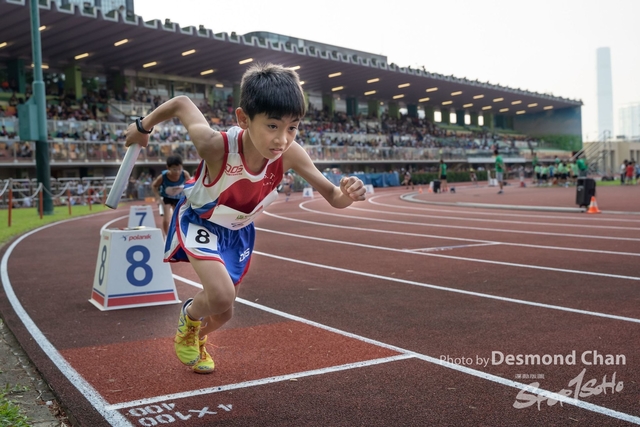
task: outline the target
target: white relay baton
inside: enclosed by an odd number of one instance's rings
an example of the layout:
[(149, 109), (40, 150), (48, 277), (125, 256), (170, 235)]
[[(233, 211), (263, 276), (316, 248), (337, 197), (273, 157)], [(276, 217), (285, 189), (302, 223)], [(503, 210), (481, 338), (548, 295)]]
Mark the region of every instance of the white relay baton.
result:
[(112, 187), (108, 195), (105, 205), (112, 209), (116, 209), (127, 184), (133, 168), (142, 148), (139, 144), (132, 144), (128, 149), (120, 166)]

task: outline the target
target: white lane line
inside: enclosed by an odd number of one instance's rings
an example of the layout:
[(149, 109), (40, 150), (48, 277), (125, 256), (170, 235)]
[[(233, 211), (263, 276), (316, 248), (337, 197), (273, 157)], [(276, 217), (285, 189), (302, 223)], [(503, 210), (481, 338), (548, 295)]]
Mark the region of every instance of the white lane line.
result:
[(498, 233), (526, 234), (537, 235), (591, 239), (611, 240), (620, 241), (640, 241), (640, 238), (598, 236), (582, 234), (557, 233), (536, 231), (516, 230), (512, 230), (496, 228), (490, 228), (463, 226), (448, 225), (399, 221), (365, 217), (357, 217), (346, 215), (321, 211), (308, 208), (304, 205), (309, 202), (303, 202), (298, 206), (302, 209), (312, 213), (323, 215), (359, 220), (360, 221), (369, 221), (425, 227), (469, 230), (480, 231), (486, 231)]
[[(258, 386), (312, 376), (320, 375), (359, 368), (408, 359), (415, 358), (415, 356), (408, 354), (401, 354), (401, 355), (384, 358), (375, 359), (347, 364), (277, 376), (270, 377), (238, 383), (216, 386), (183, 392), (156, 396), (148, 398), (125, 402), (109, 405), (107, 409), (112, 410), (118, 410), (157, 403), (170, 400), (174, 400), (215, 393), (238, 389)], [(238, 297), (237, 301), (242, 302)]]
[(297, 222), (326, 227), (363, 231), (370, 233), (376, 233), (400, 235), (404, 236), (429, 238), (447, 240), (451, 240), (469, 242), (487, 243), (538, 249), (560, 250), (565, 251), (615, 255), (618, 256), (640, 256), (640, 253), (636, 253), (612, 251), (590, 249), (563, 247), (517, 243), (477, 239), (473, 239), (426, 234), (418, 233), (413, 233), (365, 228), (346, 226), (328, 223), (324, 223), (287, 217), (275, 214), (265, 211), (265, 215), (284, 220), (289, 221)]
[(256, 227), (256, 230), (278, 234), (297, 238), (320, 241), (339, 244), (387, 251), (408, 253), (410, 254), (435, 257), (465, 261), (491, 264), (498, 265), (521, 268), (526, 268), (539, 270), (550, 271), (573, 274), (577, 274), (629, 280), (640, 281), (640, 277), (634, 276), (617, 275), (608, 273), (592, 272), (584, 270), (575, 270), (541, 266), (530, 264), (513, 263), (472, 258), (457, 256), (413, 251), (415, 250), (390, 248), (385, 246), (378, 246), (338, 240), (315, 237), (284, 232)]
[(2, 259), (0, 266), (0, 275), (7, 298), (29, 333), (52, 362), (67, 379), (86, 399), (93, 407), (110, 425), (120, 427), (133, 425), (123, 416), (117, 412), (106, 409), (107, 402), (64, 358), (39, 329), (24, 309), (14, 292), (8, 273), (8, 260), (16, 246), (27, 237), (47, 228), (61, 224), (87, 218), (85, 217), (78, 217), (49, 224), (36, 229), (21, 236), (9, 246)]
[[(600, 406), (543, 389), (535, 388), (529, 385), (452, 363), (396, 346), (351, 333), (275, 309), (243, 299), (237, 297), (236, 301), (254, 308), (282, 317), (309, 325), (354, 339), (380, 347), (396, 351), (407, 358), (415, 358), (433, 364), (445, 367), (456, 371), (520, 390), (524, 390), (586, 410), (637, 424), (640, 424), (640, 418), (632, 415)], [(186, 398), (196, 394), (206, 394), (222, 391), (219, 386), (171, 395), (157, 396), (147, 399), (111, 405), (110, 408), (119, 409), (150, 403), (148, 404), (179, 398)], [(264, 379), (220, 387), (238, 388), (266, 384), (276, 376)], [(174, 274), (174, 278), (188, 284), (203, 289), (201, 284)], [(381, 363), (402, 360), (400, 355), (392, 358), (375, 359)], [(303, 372), (298, 374), (320, 375), (320, 370)]]
[(595, 229), (605, 229), (629, 231), (640, 231), (640, 228), (616, 226), (610, 226), (587, 224), (554, 223), (546, 222), (522, 221), (518, 221), (499, 219), (494, 219), (472, 218), (438, 215), (432, 215), (402, 212), (384, 211), (377, 211), (372, 209), (358, 208), (351, 205), (348, 210), (353, 210), (366, 212), (374, 214), (393, 215), (407, 216), (423, 218), (432, 218), (446, 220), (495, 223), (504, 224), (508, 224), (542, 226), (573, 227)]
[(451, 246), (429, 247), (425, 248), (409, 249), (403, 251), (410, 252), (429, 252), (446, 250), (459, 249), (474, 247), (488, 246), (492, 246), (499, 245), (498, 243), (481, 243), (477, 244), (459, 245)]
[[(439, 209), (423, 207), (403, 205), (403, 209), (408, 209), (422, 211), (447, 212), (460, 214), (479, 215), (502, 216), (527, 218), (536, 217), (534, 218), (557, 219), (567, 219), (602, 222), (602, 221), (613, 222), (640, 222), (640, 220), (634, 219), (612, 218), (604, 218), (600, 216), (585, 216), (585, 214), (581, 214), (574, 216), (569, 216), (569, 213), (565, 216), (553, 215), (533, 215), (510, 213), (504, 213), (499, 211), (493, 212), (486, 212), (478, 210), (465, 210), (461, 207), (460, 209)], [(389, 195), (393, 196), (395, 194), (380, 194), (366, 199), (367, 202), (375, 205), (393, 207), (397, 208), (399, 205), (391, 205), (383, 203), (377, 201), (377, 199), (382, 198)]]
[(131, 215), (128, 214), (127, 215), (119, 217), (116, 218), (104, 224), (100, 230), (100, 236), (101, 236), (103, 231), (108, 228), (108, 227), (114, 223), (126, 218), (127, 218)]
[(415, 281), (380, 275), (321, 264), (260, 252), (255, 250), (254, 253), (272, 258), (314, 267), (377, 279), (427, 288), (456, 293), (506, 302), (532, 306), (592, 316), (624, 321), (634, 323), (640, 323), (640, 319), (578, 309), (561, 306), (547, 304), (500, 296), (435, 285)]

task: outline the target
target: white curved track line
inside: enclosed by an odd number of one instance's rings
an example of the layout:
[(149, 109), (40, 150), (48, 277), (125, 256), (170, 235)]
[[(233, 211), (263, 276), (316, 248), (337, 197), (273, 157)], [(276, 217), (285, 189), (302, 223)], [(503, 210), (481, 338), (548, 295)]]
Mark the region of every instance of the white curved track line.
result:
[(390, 215), (396, 215), (426, 218), (433, 218), (446, 220), (495, 223), (504, 224), (529, 225), (536, 226), (547, 226), (566, 227), (587, 228), (592, 229), (596, 228), (601, 229), (605, 229), (631, 231), (640, 231), (640, 228), (613, 226), (606, 226), (587, 224), (550, 223), (527, 221), (497, 220), (491, 219), (456, 217), (452, 216), (432, 215), (402, 212), (382, 211), (378, 211), (371, 209), (359, 208), (352, 205), (348, 210), (354, 210), (377, 214)]
[(640, 253), (635, 253), (611, 251), (588, 249), (526, 244), (476, 239), (472, 239), (425, 234), (401, 232), (386, 230), (382, 230), (339, 225), (291, 218), (265, 211), (265, 215), (284, 220), (309, 224), (327, 227), (361, 231), (372, 233), (390, 234), (407, 236), (428, 238), (446, 240), (451, 240), (478, 243), (497, 244), (510, 246), (540, 249), (559, 250), (566, 251), (579, 252), (628, 256), (640, 256)]
[(640, 241), (640, 238), (613, 237), (571, 234), (561, 233), (539, 232), (519, 230), (510, 230), (495, 228), (488, 228), (448, 225), (421, 223), (410, 222), (404, 221), (386, 220), (376, 218), (362, 217), (358, 217), (321, 211), (312, 209), (305, 206), (308, 202), (304, 202), (299, 205), (300, 209), (313, 213), (323, 215), (353, 219), (365, 221), (372, 221), (426, 227), (456, 229), (480, 231), (486, 231), (500, 233), (541, 235), (559, 237), (566, 237), (590, 239), (628, 241)]
[(266, 253), (254, 250), (254, 254), (260, 255), (280, 260), (318, 268), (324, 269), (382, 280), (427, 288), (443, 291), (507, 302), (574, 313), (640, 324), (640, 319), (604, 313), (578, 309), (512, 298), (447, 287), (435, 285), (414, 281), (385, 276), (321, 264)]
[(24, 309), (14, 292), (8, 273), (8, 260), (16, 246), (26, 238), (44, 229), (68, 222), (84, 219), (88, 217), (78, 217), (49, 224), (38, 228), (21, 236), (9, 246), (2, 259), (0, 266), (0, 275), (7, 298), (31, 336), (59, 370), (67, 379), (85, 398), (106, 421), (113, 426), (133, 426), (130, 422), (118, 412), (106, 409), (108, 403), (64, 358), (39, 329)]
[(291, 237), (325, 242), (366, 248), (371, 249), (398, 252), (415, 255), (441, 258), (498, 265), (510, 267), (535, 269), (538, 270), (558, 272), (562, 273), (586, 275), (627, 280), (640, 281), (640, 277), (610, 274), (580, 270), (576, 270), (548, 267), (525, 264), (513, 263), (455, 256), (438, 254), (430, 252), (425, 252), (403, 249), (398, 249), (381, 246), (370, 245), (344, 241), (315, 237), (284, 232), (256, 227), (256, 230), (283, 235)]
[[(577, 216), (568, 216), (573, 214), (568, 213), (564, 216), (546, 215), (533, 215), (510, 213), (505, 213), (499, 210), (494, 209), (495, 212), (484, 212), (479, 209), (487, 209), (491, 210), (491, 208), (477, 208), (474, 210), (464, 210), (469, 208), (461, 206), (459, 209), (444, 209), (426, 208), (430, 205), (418, 206), (405, 206), (410, 203), (406, 203), (402, 209), (409, 209), (413, 210), (457, 213), (458, 214), (480, 215), (501, 216), (514, 217), (529, 218), (533, 217), (537, 218), (554, 219), (569, 219), (589, 221), (629, 222), (640, 222), (640, 220), (635, 219), (613, 218), (604, 218), (600, 216), (583, 216), (586, 214), (580, 214)], [(365, 200), (375, 205), (394, 207), (398, 205), (389, 205), (377, 201), (377, 199), (395, 195), (392, 193), (386, 193), (373, 196)], [(415, 203), (410, 204), (415, 205)]]
[[(399, 356), (374, 360), (374, 362), (385, 363), (404, 359), (415, 358), (433, 364), (441, 366), (469, 375), (520, 390), (524, 390), (589, 411), (640, 425), (640, 417), (618, 411), (569, 397), (508, 379), (461, 365), (451, 363), (420, 353), (342, 330), (243, 299), (238, 297), (236, 301), (245, 305), (288, 319), (377, 346), (395, 351), (402, 354)], [(272, 377), (254, 381), (196, 390), (173, 395), (158, 396), (147, 399), (111, 405), (113, 409), (119, 409), (164, 401), (179, 398), (184, 398), (194, 395), (200, 395), (270, 383), (287, 379), (326, 373), (317, 371), (307, 371), (280, 377)], [(202, 289), (202, 285), (189, 279), (173, 274), (174, 278), (192, 286)], [(357, 362), (354, 366), (344, 365), (335, 368), (340, 370), (358, 368)], [(289, 258), (275, 257), (282, 260), (293, 261)], [(272, 255), (258, 252), (253, 253), (266, 256)], [(361, 274), (352, 271), (350, 273)]]
[(126, 218), (127, 218), (131, 215), (128, 214), (127, 215), (119, 217), (116, 218), (104, 224), (100, 230), (100, 235), (102, 235), (102, 232), (107, 228), (114, 223)]

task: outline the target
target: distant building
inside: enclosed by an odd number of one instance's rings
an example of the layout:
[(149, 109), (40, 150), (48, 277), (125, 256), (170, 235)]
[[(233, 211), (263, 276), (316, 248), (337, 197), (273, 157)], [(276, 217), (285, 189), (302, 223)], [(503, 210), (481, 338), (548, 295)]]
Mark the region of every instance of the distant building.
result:
[(107, 13), (113, 10), (122, 8), (130, 14), (134, 14), (134, 0), (54, 0), (58, 6), (63, 6), (71, 4), (75, 4), (81, 7), (99, 7), (103, 12)]
[(603, 139), (611, 139), (614, 135), (613, 100), (611, 62), (610, 47), (597, 48), (597, 91), (598, 113), (598, 140)]
[(634, 103), (619, 108), (618, 113), (619, 126), (617, 134), (626, 138), (627, 139), (640, 139), (640, 103)]

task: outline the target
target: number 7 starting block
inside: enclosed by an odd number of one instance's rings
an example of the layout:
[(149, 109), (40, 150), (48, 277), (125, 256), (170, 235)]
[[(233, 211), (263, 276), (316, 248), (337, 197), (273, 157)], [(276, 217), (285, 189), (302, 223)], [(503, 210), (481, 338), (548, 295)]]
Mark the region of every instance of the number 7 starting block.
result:
[(128, 228), (143, 227), (149, 227), (153, 228), (156, 227), (153, 211), (151, 205), (134, 205), (130, 207), (130, 211), (128, 224)]
[(90, 302), (102, 311), (106, 310), (180, 303), (175, 286), (170, 266), (163, 262), (164, 250), (164, 241), (161, 230), (157, 228), (137, 227), (122, 230), (118, 229), (106, 229), (102, 231)]

